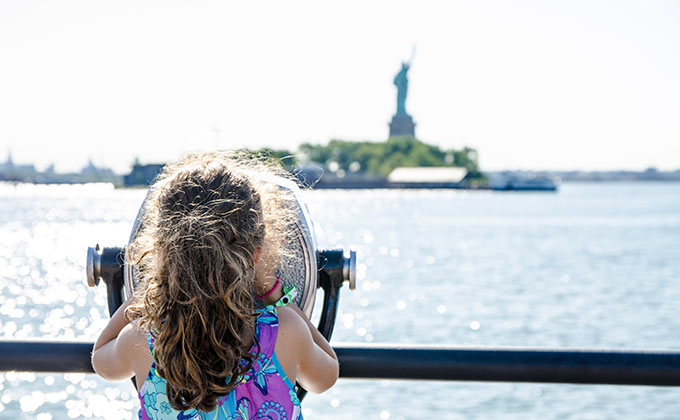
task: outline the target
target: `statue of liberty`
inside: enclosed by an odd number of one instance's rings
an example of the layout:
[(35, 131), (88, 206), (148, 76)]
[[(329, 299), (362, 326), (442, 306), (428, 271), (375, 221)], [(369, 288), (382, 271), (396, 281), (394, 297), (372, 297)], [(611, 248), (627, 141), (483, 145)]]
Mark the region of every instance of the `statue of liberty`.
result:
[(408, 73), (415, 54), (415, 45), (410, 61), (402, 61), (400, 70), (396, 75), (393, 82), (397, 89), (397, 108), (396, 113), (389, 124), (389, 137), (405, 136), (415, 137), (415, 124), (410, 115), (406, 112), (405, 103), (407, 98), (408, 88)]
[(405, 103), (407, 95), (408, 89), (408, 82), (407, 73), (410, 67), (410, 62), (402, 62), (402, 66), (400, 71), (397, 74), (394, 79), (394, 84), (397, 88), (397, 108), (396, 115), (408, 115), (405, 109)]

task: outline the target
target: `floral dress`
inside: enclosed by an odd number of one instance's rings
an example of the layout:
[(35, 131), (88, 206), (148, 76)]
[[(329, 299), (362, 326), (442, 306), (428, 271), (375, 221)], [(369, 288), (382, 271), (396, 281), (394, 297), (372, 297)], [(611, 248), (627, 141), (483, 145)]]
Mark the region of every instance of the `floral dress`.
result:
[[(204, 412), (194, 409), (183, 411), (177, 411), (171, 407), (166, 394), (166, 380), (157, 375), (155, 361), (154, 361), (147, 377), (138, 394), (141, 406), (138, 417), (143, 420), (190, 420), (207, 419), (250, 420), (257, 419), (280, 420), (294, 420), (301, 419), (301, 409), (295, 385), (285, 374), (278, 361), (274, 351), (278, 328), (278, 315), (274, 306), (268, 306), (259, 312), (256, 332), (260, 348), (260, 354), (249, 371), (240, 378), (240, 382), (232, 392), (218, 399), (217, 407), (212, 412)], [(147, 339), (152, 355), (155, 340), (153, 334), (148, 334)], [(258, 349), (256, 345), (250, 350), (254, 355)]]

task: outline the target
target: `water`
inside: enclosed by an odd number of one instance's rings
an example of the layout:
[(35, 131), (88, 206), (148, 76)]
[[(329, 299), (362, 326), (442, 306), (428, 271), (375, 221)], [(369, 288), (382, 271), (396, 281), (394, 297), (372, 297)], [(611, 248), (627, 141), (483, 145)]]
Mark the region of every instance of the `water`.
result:
[[(359, 258), (358, 288), (353, 292), (343, 290), (332, 344), (352, 342), (630, 348), (635, 349), (680, 349), (677, 333), (680, 329), (680, 184), (633, 183), (629, 184), (565, 184), (559, 193), (505, 193), (450, 191), (311, 191), (304, 194), (315, 222), (321, 248), (356, 248)], [(6, 339), (31, 337), (94, 340), (107, 321), (105, 288), (88, 289), (83, 278), (86, 246), (124, 244), (145, 191), (139, 190), (115, 190), (108, 186), (14, 186), (0, 184), (0, 337)], [(303, 402), (305, 417), (321, 419), (363, 418), (389, 420), (432, 418), (457, 419), (679, 419), (680, 397), (678, 388), (453, 382), (342, 380), (324, 395), (309, 395)], [(138, 405), (131, 382), (108, 383), (93, 375), (51, 375), (27, 373), (0, 373), (0, 418), (62, 419), (86, 417), (114, 419), (134, 418)]]

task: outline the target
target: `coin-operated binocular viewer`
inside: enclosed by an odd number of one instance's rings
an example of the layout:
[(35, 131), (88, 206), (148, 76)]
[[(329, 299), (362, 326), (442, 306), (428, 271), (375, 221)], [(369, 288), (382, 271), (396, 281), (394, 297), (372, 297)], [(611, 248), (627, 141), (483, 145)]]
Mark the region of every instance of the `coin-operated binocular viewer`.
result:
[[(348, 282), (350, 290), (354, 290), (356, 283), (356, 252), (351, 250), (346, 257), (343, 250), (317, 250), (312, 222), (306, 207), (301, 200), (299, 188), (292, 181), (280, 178), (264, 180), (276, 184), (296, 199), (291, 201), (297, 216), (293, 238), (285, 244), (287, 251), (277, 270), (286, 290), (293, 285), (296, 291), (293, 301), (307, 316), (311, 316), (318, 288), (323, 289), (324, 299), (318, 329), (326, 339), (330, 339), (333, 331), (338, 305), (339, 291), (344, 282)], [(126, 247), (101, 247), (97, 246), (88, 248), (86, 269), (88, 286), (95, 287), (102, 281), (106, 284), (107, 290), (108, 309), (111, 315), (118, 309), (127, 297), (131, 296), (137, 283), (136, 269), (125, 257)], [(145, 207), (143, 202), (134, 223), (128, 245), (136, 236), (142, 225)]]

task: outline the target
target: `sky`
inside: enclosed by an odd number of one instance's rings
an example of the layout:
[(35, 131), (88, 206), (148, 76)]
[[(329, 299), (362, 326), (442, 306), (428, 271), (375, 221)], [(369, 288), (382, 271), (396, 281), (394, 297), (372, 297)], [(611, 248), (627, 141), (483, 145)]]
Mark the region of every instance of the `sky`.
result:
[(70, 1), (7, 0), (0, 3), (0, 163), (10, 151), (15, 163), (34, 163), (39, 170), (53, 163), (58, 171), (80, 170), (90, 159), (97, 165), (127, 173), (136, 157), (147, 163), (171, 160), (186, 151), (211, 148), (264, 147), (295, 150), (302, 141), (323, 144), (332, 139), (384, 141), (388, 134), (388, 124), (397, 107), (394, 77), (415, 46), (406, 109), (414, 117), (418, 139), (447, 149), (468, 146), (478, 150), (481, 169), (582, 170), (644, 169), (652, 166), (665, 170), (680, 169), (680, 3), (676, 1), (353, 1), (332, 2), (310, 1)]

